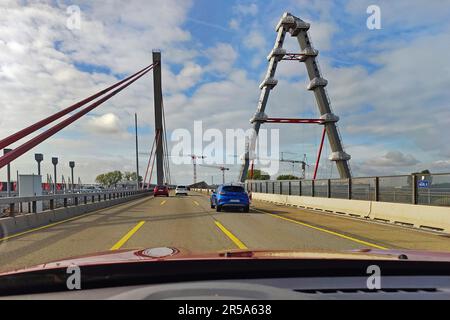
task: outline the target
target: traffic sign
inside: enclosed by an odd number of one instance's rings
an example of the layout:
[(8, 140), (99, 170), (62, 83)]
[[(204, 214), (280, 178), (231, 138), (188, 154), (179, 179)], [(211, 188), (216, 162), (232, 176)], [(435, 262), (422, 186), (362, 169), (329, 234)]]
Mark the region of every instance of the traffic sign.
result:
[(427, 180), (420, 180), (418, 183), (418, 187), (421, 188), (429, 188), (429, 181)]

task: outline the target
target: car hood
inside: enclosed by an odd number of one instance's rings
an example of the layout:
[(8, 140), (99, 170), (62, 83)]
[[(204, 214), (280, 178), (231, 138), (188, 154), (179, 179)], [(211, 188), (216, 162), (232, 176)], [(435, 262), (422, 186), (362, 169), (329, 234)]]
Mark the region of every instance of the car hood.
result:
[(97, 265), (110, 265), (159, 261), (194, 260), (218, 260), (241, 259), (307, 259), (330, 260), (393, 260), (450, 262), (450, 253), (407, 250), (379, 250), (365, 249), (339, 252), (319, 251), (255, 250), (231, 250), (212, 253), (192, 253), (183, 249), (163, 247), (164, 248), (154, 248), (148, 249), (111, 251), (81, 256), (43, 264), (32, 267), (5, 273), (0, 273), (0, 276), (44, 270), (48, 270), (64, 268), (75, 265), (79, 267)]

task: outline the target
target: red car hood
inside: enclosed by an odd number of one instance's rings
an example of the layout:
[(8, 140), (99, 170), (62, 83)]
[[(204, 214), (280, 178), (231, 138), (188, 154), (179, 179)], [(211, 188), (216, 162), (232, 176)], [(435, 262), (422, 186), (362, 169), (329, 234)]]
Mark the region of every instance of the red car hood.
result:
[(328, 260), (332, 259), (347, 260), (396, 260), (419, 261), (433, 261), (450, 262), (450, 252), (437, 252), (406, 250), (382, 250), (366, 249), (340, 252), (318, 251), (280, 251), (257, 250), (252, 251), (248, 250), (235, 250), (204, 254), (193, 254), (186, 250), (173, 248), (154, 248), (152, 249), (111, 251), (81, 256), (44, 264), (33, 267), (0, 274), (0, 276), (9, 275), (19, 273), (64, 268), (75, 265), (80, 267), (92, 265), (104, 265), (134, 263), (157, 261), (198, 260), (217, 260), (240, 259), (309, 259)]

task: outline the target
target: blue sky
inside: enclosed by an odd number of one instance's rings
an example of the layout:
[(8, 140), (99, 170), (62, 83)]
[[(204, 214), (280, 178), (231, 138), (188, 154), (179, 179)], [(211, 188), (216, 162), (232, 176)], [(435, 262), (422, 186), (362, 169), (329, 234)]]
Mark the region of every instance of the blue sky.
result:
[[(150, 63), (152, 49), (162, 49), (164, 92), (169, 132), (182, 128), (192, 130), (194, 120), (202, 120), (206, 128), (248, 128), (259, 98), (259, 86), (267, 67), (266, 57), (272, 48), (276, 34), (273, 28), (285, 10), (311, 23), (310, 35), (315, 46), (320, 52), (319, 62), (325, 78), (329, 80), (328, 90), (334, 111), (342, 118), (339, 125), (347, 152), (351, 154), (353, 172), (357, 175), (405, 174), (426, 168), (441, 172), (450, 171), (450, 150), (444, 138), (450, 121), (449, 101), (450, 69), (447, 53), (450, 49), (450, 7), (437, 0), (423, 1), (419, 0), (377, 1), (360, 0), (336, 1), (314, 0), (266, 1), (195, 0), (143, 1), (38, 1), (32, 2), (9, 0), (0, 5), (2, 16), (6, 18), (0, 24), (0, 99), (5, 116), (1, 122), (0, 136), (5, 136), (101, 89)], [(100, 170), (133, 170), (133, 114), (138, 111), (140, 119), (141, 148), (146, 150), (151, 143), (153, 131), (153, 103), (151, 77), (145, 77), (123, 93), (41, 146), (39, 151), (57, 154), (79, 161), (83, 180), (88, 181)], [(279, 84), (272, 93), (267, 112), (270, 116), (315, 117), (317, 112), (313, 95), (305, 89), (307, 83), (304, 65), (297, 63), (282, 63), (277, 74)], [(311, 162), (315, 159), (319, 128), (289, 126), (277, 127), (281, 129), (281, 151), (294, 150), (298, 157), (306, 153)], [(81, 9), (81, 29), (69, 31), (65, 26), (68, 16), (66, 10), (68, 5), (78, 5)], [(368, 6), (374, 4), (381, 8), (382, 30), (369, 30), (366, 25)], [(190, 183), (190, 166), (173, 166), (181, 178), (179, 183)], [(17, 161), (18, 170), (26, 172), (32, 163), (32, 153)], [(299, 50), (295, 40), (288, 37), (286, 47), (290, 52)], [(332, 164), (325, 160), (322, 164), (322, 177), (327, 178)], [(207, 179), (220, 173), (205, 169), (202, 178)], [(235, 177), (239, 168), (238, 163), (228, 175)]]

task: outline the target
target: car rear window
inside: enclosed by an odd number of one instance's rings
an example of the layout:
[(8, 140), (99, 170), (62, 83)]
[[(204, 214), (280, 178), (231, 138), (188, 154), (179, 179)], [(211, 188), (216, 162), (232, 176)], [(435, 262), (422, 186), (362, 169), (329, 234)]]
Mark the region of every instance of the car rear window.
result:
[(179, 189), (185, 189), (187, 187), (183, 186), (178, 186)]
[(222, 188), (222, 191), (229, 192), (245, 192), (244, 188), (239, 186), (226, 186)]

